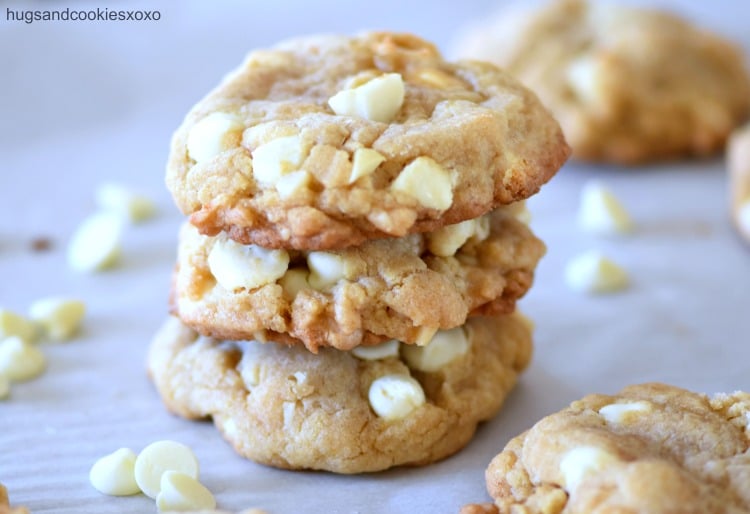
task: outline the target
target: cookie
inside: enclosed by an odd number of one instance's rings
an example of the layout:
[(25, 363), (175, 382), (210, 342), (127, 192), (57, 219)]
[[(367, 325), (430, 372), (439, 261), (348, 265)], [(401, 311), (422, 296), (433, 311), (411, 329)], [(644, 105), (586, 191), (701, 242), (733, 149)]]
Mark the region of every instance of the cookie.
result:
[(354, 36), (315, 36), (287, 41), (269, 50), (254, 51), (218, 87), (192, 109), (173, 137), (165, 180), (178, 206), (204, 235), (215, 235), (222, 231), (238, 242), (272, 248), (319, 250), (352, 246), (371, 238), (403, 236), (478, 217), (499, 205), (521, 200), (537, 192), (564, 162), (570, 153), (558, 125), (533, 94), (493, 65), (478, 63), (448, 64), (433, 45), (413, 35), (376, 32)]
[(733, 134), (729, 142), (727, 159), (728, 163), (731, 215), (737, 230), (744, 239), (750, 242), (750, 123)]
[(314, 353), (321, 345), (347, 350), (359, 345), (372, 345), (393, 338), (409, 343), (423, 344), (439, 329), (449, 329), (463, 324), (469, 315), (511, 313), (517, 301), (531, 286), (534, 270), (545, 250), (544, 246), (514, 214), (511, 208), (502, 208), (480, 218), (441, 228), (433, 233), (408, 235), (402, 238), (370, 240), (359, 246), (341, 250), (308, 252), (265, 249), (254, 245), (241, 245), (223, 235), (212, 237), (201, 235), (188, 223), (181, 230), (177, 265), (173, 281), (172, 312), (201, 334), (225, 339), (257, 339), (304, 345)]
[(260, 463), (281, 468), (326, 470), (345, 474), (377, 471), (401, 465), (425, 465), (455, 453), (469, 442), (478, 423), (495, 415), (520, 373), (529, 363), (532, 347), (529, 321), (518, 315), (473, 318), (463, 327), (439, 333), (427, 347), (401, 346), (395, 341), (378, 347), (349, 352), (322, 348), (317, 356), (298, 346), (222, 341), (201, 336), (171, 317), (154, 338), (148, 357), (148, 370), (168, 410), (190, 419), (210, 418), (238, 453)]
[(486, 471), (487, 487), (496, 504), (467, 506), (462, 510), (463, 514), (487, 512), (536, 514), (577, 513), (609, 513), (690, 514), (750, 512), (750, 427), (750, 393), (717, 394), (712, 398), (668, 385), (652, 383), (627, 387), (615, 396), (594, 394), (572, 403), (568, 408), (544, 418), (525, 433), (513, 439), (492, 461)]
[(741, 51), (730, 43), (670, 13), (584, 0), (559, 0), (535, 10), (502, 11), (493, 22), (484, 22), (468, 31), (457, 45), (458, 55), (490, 60), (502, 66), (535, 91), (559, 121), (576, 158), (630, 164), (666, 159), (712, 154), (722, 149), (733, 128), (747, 118), (750, 111), (750, 80)]
[(25, 507), (11, 507), (10, 504), (6, 487), (0, 483), (0, 514), (29, 514), (29, 510)]

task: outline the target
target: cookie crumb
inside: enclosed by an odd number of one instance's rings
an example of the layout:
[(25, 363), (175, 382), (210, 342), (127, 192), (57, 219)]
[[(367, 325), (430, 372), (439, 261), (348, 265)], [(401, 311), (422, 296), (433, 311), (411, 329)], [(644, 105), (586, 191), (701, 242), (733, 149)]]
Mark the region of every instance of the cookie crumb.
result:
[(51, 238), (45, 237), (43, 236), (39, 236), (32, 239), (30, 243), (31, 250), (36, 253), (43, 253), (49, 251), (53, 248), (53, 242)]

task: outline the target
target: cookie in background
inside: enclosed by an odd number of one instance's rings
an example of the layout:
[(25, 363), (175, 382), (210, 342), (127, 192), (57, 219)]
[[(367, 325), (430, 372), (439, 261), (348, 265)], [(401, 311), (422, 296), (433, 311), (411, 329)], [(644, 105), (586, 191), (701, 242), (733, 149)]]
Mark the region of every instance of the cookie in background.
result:
[(533, 90), (558, 119), (577, 159), (632, 165), (655, 161), (712, 155), (722, 150), (732, 130), (750, 115), (750, 79), (741, 48), (718, 35), (713, 34), (670, 12), (582, 0), (559, 0), (536, 9), (506, 9), (466, 30), (456, 43), (454, 53), (463, 58), (486, 60), (499, 64)]

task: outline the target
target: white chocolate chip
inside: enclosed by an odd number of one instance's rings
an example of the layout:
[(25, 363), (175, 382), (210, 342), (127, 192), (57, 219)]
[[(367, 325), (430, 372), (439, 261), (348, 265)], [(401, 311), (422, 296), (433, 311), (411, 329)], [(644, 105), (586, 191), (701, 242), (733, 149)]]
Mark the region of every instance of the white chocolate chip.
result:
[(437, 256), (447, 257), (455, 255), (456, 251), (462, 246), (476, 233), (477, 223), (473, 218), (456, 224), (443, 226), (428, 234), (428, 248), (430, 252)]
[(177, 471), (165, 471), (161, 477), (160, 486), (160, 491), (156, 499), (156, 505), (160, 512), (170, 511), (183, 512), (208, 510), (216, 508), (216, 502), (212, 493), (194, 477)]
[(108, 183), (99, 186), (95, 194), (97, 205), (104, 210), (108, 210), (133, 223), (137, 223), (148, 220), (154, 216), (156, 212), (156, 207), (153, 201), (149, 198), (143, 195), (139, 194), (120, 184)]
[(91, 216), (79, 225), (72, 237), (68, 247), (68, 263), (75, 271), (90, 272), (102, 270), (113, 266), (120, 256), (121, 248), (122, 220), (117, 215), (106, 212), (102, 212)]
[(442, 211), (448, 209), (453, 202), (452, 179), (451, 173), (429, 157), (418, 157), (403, 169), (391, 185), (392, 190), (409, 196), (417, 200), (422, 206)]
[(274, 282), (285, 274), (289, 263), (289, 254), (284, 250), (273, 250), (254, 245), (242, 245), (230, 239), (217, 239), (210, 251), (207, 260), (210, 271), (220, 285), (229, 291), (233, 291), (243, 288), (249, 290)]
[(245, 352), (239, 366), (241, 376), (245, 384), (250, 387), (256, 386), (260, 383), (261, 377), (261, 367), (259, 363), (248, 354)]
[(608, 466), (620, 462), (617, 457), (608, 452), (596, 447), (586, 446), (582, 446), (573, 449), (567, 452), (562, 458), (559, 465), (563, 480), (563, 485), (565, 489), (569, 494), (576, 490), (581, 481), (589, 474), (601, 471)]
[(373, 79), (355, 88), (341, 91), (330, 98), (328, 102), (330, 107), (337, 115), (354, 116), (365, 118), (369, 120), (388, 123), (393, 119), (403, 104), (405, 92), (404, 81), (399, 73), (389, 73)]
[(599, 414), (609, 423), (623, 423), (634, 417), (652, 410), (652, 404), (645, 401), (635, 401), (637, 402), (618, 403), (607, 405), (598, 410)]
[(371, 384), (368, 395), (370, 405), (378, 416), (390, 420), (400, 419), (405, 417), (425, 403), (426, 399), (421, 384), (408, 375), (393, 374), (380, 377)]
[(585, 103), (594, 103), (600, 100), (603, 96), (603, 92), (599, 86), (597, 63), (590, 57), (582, 57), (572, 62), (569, 66), (567, 72), (567, 78), (568, 84), (578, 97)]
[(366, 148), (360, 148), (354, 151), (351, 174), (349, 180), (349, 184), (352, 184), (362, 177), (371, 174), (381, 163), (385, 161), (385, 156), (372, 149)]
[(398, 356), (399, 352), (399, 341), (394, 339), (372, 346), (360, 346), (356, 347), (351, 350), (352, 355), (358, 359), (371, 361), (376, 360), (380, 360)]
[(529, 210), (525, 201), (518, 201), (510, 204), (506, 207), (517, 220), (526, 225), (531, 224), (532, 218), (531, 211)]
[(429, 343), (433, 338), (438, 331), (440, 327), (432, 326), (419, 326), (417, 334), (415, 338), (415, 344), (418, 346), (423, 346)]
[(252, 152), (253, 162), (253, 175), (258, 182), (265, 185), (274, 185), (286, 174), (298, 170), (304, 159), (302, 140), (296, 135), (275, 139), (258, 147)]
[(735, 219), (737, 226), (739, 230), (746, 238), (750, 239), (750, 199), (747, 199), (736, 209), (735, 214)]
[(37, 327), (31, 321), (20, 315), (6, 309), (0, 309), (0, 339), (8, 337), (16, 336), (26, 341), (32, 341), (36, 339), (37, 333)]
[(135, 479), (134, 468), (136, 459), (136, 455), (130, 448), (120, 448), (114, 452), (101, 458), (95, 462), (90, 471), (89, 476), (90, 481), (93, 487), (100, 492), (107, 495), (118, 496), (126, 496), (140, 493), (141, 491)]
[(438, 331), (429, 343), (424, 346), (408, 345), (403, 345), (401, 351), (403, 358), (410, 367), (425, 372), (436, 372), (452, 361), (466, 353), (470, 345), (465, 332), (461, 326), (453, 329)]
[(573, 290), (590, 293), (606, 293), (621, 290), (628, 286), (629, 280), (625, 271), (614, 262), (597, 252), (591, 251), (580, 255), (569, 262), (565, 270), (565, 279), (569, 287)]
[(578, 217), (579, 225), (585, 230), (596, 234), (609, 235), (630, 232), (634, 226), (631, 219), (624, 207), (609, 189), (597, 182), (589, 182), (582, 188)]
[(142, 450), (136, 459), (134, 467), (135, 480), (142, 491), (152, 499), (156, 499), (160, 491), (162, 474), (167, 471), (177, 471), (198, 479), (198, 462), (191, 449), (185, 445), (174, 441), (163, 440), (152, 443)]
[(10, 379), (4, 374), (0, 374), (0, 400), (5, 400), (10, 396), (10, 392), (11, 388)]
[(299, 292), (305, 289), (309, 289), (311, 287), (308, 281), (309, 272), (303, 269), (296, 268), (292, 269), (289, 269), (278, 281), (287, 295), (292, 298), (295, 298)]
[(329, 287), (335, 284), (345, 276), (345, 264), (344, 259), (340, 256), (332, 253), (317, 251), (307, 254), (307, 262), (310, 273), (308, 280), (311, 286), (316, 289), (321, 290)]
[(85, 305), (82, 301), (66, 298), (56, 298), (52, 297), (35, 301), (31, 306), (29, 310), (30, 317), (42, 327), (50, 339), (57, 341), (69, 339), (79, 328), (85, 313)]
[(280, 177), (277, 181), (275, 185), (281, 199), (287, 199), (307, 189), (310, 183), (311, 176), (307, 171), (301, 170), (299, 171), (294, 171)]
[(478, 241), (482, 241), (486, 240), (489, 236), (491, 231), (491, 227), (490, 216), (485, 215), (475, 219), (475, 231), (473, 237)]
[(215, 156), (231, 147), (238, 142), (238, 134), (244, 127), (238, 118), (230, 114), (219, 112), (214, 112), (195, 123), (189, 132), (187, 139), (187, 147), (188, 155), (198, 163), (210, 160)]
[(42, 373), (46, 367), (46, 359), (43, 353), (34, 345), (16, 336), (0, 340), (0, 375), (5, 375), (10, 381), (22, 381), (29, 380), (36, 377)]

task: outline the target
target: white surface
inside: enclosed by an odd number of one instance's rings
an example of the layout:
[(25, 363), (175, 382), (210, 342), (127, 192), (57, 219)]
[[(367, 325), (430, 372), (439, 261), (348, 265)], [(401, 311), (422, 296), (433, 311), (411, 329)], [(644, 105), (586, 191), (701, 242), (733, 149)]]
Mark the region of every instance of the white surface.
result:
[[(144, 361), (148, 340), (166, 314), (170, 272), (175, 256), (176, 229), (181, 220), (162, 183), (169, 136), (189, 107), (253, 46), (265, 45), (286, 36), (323, 30), (352, 32), (363, 27), (407, 28), (446, 45), (459, 22), (487, 12), (489, 0), (466, 0), (449, 4), (434, 2), (319, 2), (315, 8), (297, 0), (290, 2), (151, 2), (140, 6), (162, 11), (162, 20), (154, 23), (6, 23), (4, 3), (0, 16), (0, 306), (24, 312), (36, 298), (57, 294), (84, 298), (89, 309), (81, 336), (69, 343), (44, 346), (50, 369), (40, 380), (14, 386), (9, 402), (0, 402), (0, 481), (7, 485), (14, 503), (27, 504), (33, 512), (82, 513), (155, 512), (154, 502), (143, 496), (116, 498), (102, 496), (87, 481), (94, 460), (125, 445), (137, 451), (156, 440), (170, 438), (191, 445), (201, 462), (201, 481), (214, 492), (220, 507), (235, 510), (258, 505), (272, 514), (307, 512), (345, 513), (456, 512), (463, 503), (487, 500), (482, 473), (488, 462), (510, 438), (546, 414), (589, 392), (612, 392), (629, 383), (660, 380), (706, 392), (750, 389), (750, 315), (750, 254), (728, 225), (724, 163), (719, 160), (628, 170), (570, 164), (531, 202), (534, 228), (550, 248), (539, 269), (535, 286), (522, 305), (538, 325), (536, 358), (497, 418), (481, 427), (474, 441), (458, 455), (431, 467), (352, 477), (279, 471), (238, 458), (210, 424), (185, 421), (167, 414), (145, 374)], [(149, 192), (159, 203), (161, 214), (155, 221), (126, 230), (122, 265), (113, 271), (91, 276), (74, 273), (65, 263), (65, 243), (79, 222), (94, 211), (94, 191), (101, 182), (118, 181)], [(638, 226), (633, 236), (603, 240), (579, 231), (575, 217), (581, 184), (590, 178), (603, 179), (626, 205)], [(588, 297), (567, 290), (561, 273), (568, 258), (593, 247), (601, 248), (628, 268), (634, 285), (621, 295)], [(750, 45), (745, 23), (750, 3), (725, 1), (683, 3), (688, 13)], [(49, 253), (31, 253), (29, 243), (36, 236), (50, 236), (56, 244)]]

